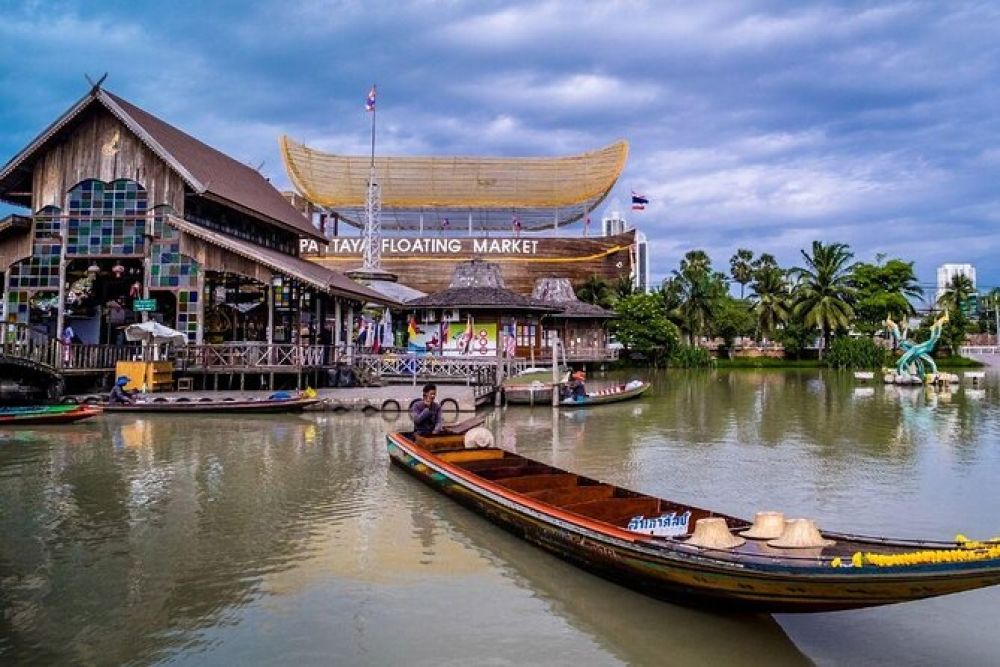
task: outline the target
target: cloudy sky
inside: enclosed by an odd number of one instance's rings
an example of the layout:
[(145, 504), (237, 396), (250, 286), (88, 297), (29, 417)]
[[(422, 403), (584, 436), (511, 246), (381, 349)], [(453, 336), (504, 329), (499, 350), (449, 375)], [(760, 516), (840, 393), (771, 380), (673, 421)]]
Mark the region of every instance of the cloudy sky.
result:
[(873, 260), (877, 252), (915, 261), (921, 282), (933, 283), (938, 263), (971, 261), (978, 269), (980, 288), (1000, 285), (1000, 187), (1000, 71), (1000, 4), (993, 2), (639, 2), (498, 2), (450, 0), (397, 3), (345, 0), (213, 2), (177, 0), (137, 11), (129, 1), (0, 2), (0, 162), (4, 162), (87, 90), (84, 74), (110, 73), (105, 87), (236, 158), (257, 165), (280, 187), (288, 186), (275, 141), (282, 132), (319, 148), (342, 153), (367, 152), (369, 124), (362, 102), (372, 81), (379, 82), (379, 151), (388, 154), (559, 155), (589, 150), (623, 137), (631, 143), (630, 161), (611, 199), (627, 204), (631, 188), (651, 198), (648, 210), (630, 217), (651, 238), (654, 279), (666, 276), (688, 249), (704, 248), (722, 269), (737, 246), (771, 253), (788, 266), (813, 239), (850, 243), (858, 259)]

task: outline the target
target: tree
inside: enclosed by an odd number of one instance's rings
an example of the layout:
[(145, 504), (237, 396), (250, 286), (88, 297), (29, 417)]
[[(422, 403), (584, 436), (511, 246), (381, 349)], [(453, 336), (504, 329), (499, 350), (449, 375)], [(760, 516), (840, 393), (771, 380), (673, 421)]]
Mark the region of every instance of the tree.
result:
[(938, 300), (938, 305), (950, 311), (953, 317), (957, 312), (961, 312), (970, 299), (976, 292), (971, 280), (969, 277), (963, 274), (954, 275), (941, 296)]
[(850, 326), (854, 313), (851, 304), (855, 297), (855, 291), (850, 284), (850, 275), (854, 267), (849, 263), (854, 256), (847, 244), (839, 243), (825, 244), (813, 240), (811, 255), (804, 250), (800, 251), (805, 262), (805, 267), (795, 267), (791, 271), (798, 281), (793, 292), (793, 313), (800, 317), (805, 326), (820, 330), (824, 343), (824, 348), (829, 348), (832, 332), (837, 329), (845, 329)]
[(613, 296), (615, 300), (621, 299), (630, 296), (636, 292), (636, 288), (633, 280), (631, 276), (621, 275), (614, 284), (613, 291)]
[(728, 357), (730, 357), (735, 339), (752, 333), (754, 326), (754, 318), (749, 306), (745, 300), (734, 298), (725, 293), (714, 303), (710, 328), (710, 332), (713, 337), (721, 338)]
[(744, 299), (744, 288), (753, 278), (753, 251), (740, 247), (730, 259), (731, 278), (741, 286), (740, 299)]
[(584, 281), (580, 286), (576, 288), (576, 295), (581, 301), (606, 308), (611, 308), (612, 304), (612, 294), (611, 289), (607, 282), (596, 274), (593, 274)]
[(751, 311), (756, 320), (756, 326), (758, 331), (765, 336), (772, 337), (775, 331), (789, 319), (789, 300), (790, 296), (786, 273), (775, 264), (763, 263), (754, 269), (754, 281), (750, 284), (754, 294), (751, 298)]
[(690, 344), (694, 345), (710, 321), (714, 304), (726, 291), (724, 274), (711, 271), (711, 262), (706, 253), (700, 250), (688, 251), (680, 265), (679, 270), (675, 270), (671, 287), (679, 297), (678, 309), (683, 328), (688, 334)]
[(668, 357), (676, 346), (679, 338), (677, 327), (667, 319), (659, 296), (640, 292), (619, 300), (614, 307), (618, 316), (610, 322), (609, 328), (626, 350), (642, 352), (656, 364)]
[(916, 314), (911, 300), (920, 297), (923, 293), (922, 288), (918, 285), (912, 262), (908, 263), (898, 259), (892, 259), (882, 264), (882, 255), (875, 264), (860, 263), (855, 265), (849, 281), (856, 292), (856, 301), (853, 306), (856, 317), (855, 325), (858, 330), (871, 335), (883, 328), (885, 320), (890, 316), (901, 319), (906, 316)]

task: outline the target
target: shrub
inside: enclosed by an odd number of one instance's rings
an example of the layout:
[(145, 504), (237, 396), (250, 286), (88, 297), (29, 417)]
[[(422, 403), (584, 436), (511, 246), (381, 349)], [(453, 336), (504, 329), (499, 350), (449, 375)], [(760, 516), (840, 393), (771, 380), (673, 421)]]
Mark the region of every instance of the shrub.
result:
[(825, 358), (826, 364), (832, 368), (877, 370), (885, 367), (889, 359), (888, 351), (875, 343), (874, 339), (867, 337), (859, 337), (839, 336), (833, 340), (829, 351)]
[(713, 360), (708, 351), (704, 348), (687, 345), (678, 345), (670, 356), (670, 365), (675, 367), (684, 368), (701, 368), (713, 366)]

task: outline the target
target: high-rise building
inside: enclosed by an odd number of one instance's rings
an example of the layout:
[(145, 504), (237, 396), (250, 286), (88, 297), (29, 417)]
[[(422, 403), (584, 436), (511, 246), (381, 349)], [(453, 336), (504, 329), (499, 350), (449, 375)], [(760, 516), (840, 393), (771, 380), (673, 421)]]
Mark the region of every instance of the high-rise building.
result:
[(965, 264), (949, 263), (940, 265), (937, 269), (937, 280), (936, 287), (935, 304), (938, 302), (947, 290), (955, 276), (960, 275), (964, 275), (968, 277), (971, 282), (974, 289), (976, 288), (976, 268), (971, 264)]
[[(635, 229), (635, 242), (633, 252), (631, 257), (632, 265), (631, 277), (636, 288), (644, 292), (650, 291), (650, 268), (647, 238), (643, 232)], [(603, 236), (612, 236), (625, 233), (632, 228), (618, 208), (614, 205), (606, 209), (602, 222), (601, 232)]]

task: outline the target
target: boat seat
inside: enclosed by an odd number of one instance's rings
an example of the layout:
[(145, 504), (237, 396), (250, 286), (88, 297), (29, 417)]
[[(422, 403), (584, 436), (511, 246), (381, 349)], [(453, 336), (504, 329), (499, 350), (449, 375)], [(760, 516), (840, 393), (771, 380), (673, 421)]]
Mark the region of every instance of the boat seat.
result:
[(560, 473), (565, 472), (558, 469), (542, 464), (518, 462), (514, 465), (503, 466), (491, 469), (476, 471), (478, 475), (486, 479), (497, 482), (510, 478), (531, 476), (549, 473)]
[(650, 497), (630, 497), (628, 498), (614, 498), (594, 500), (562, 506), (563, 509), (597, 520), (617, 525), (625, 526), (631, 518), (641, 515), (648, 516), (657, 514), (659, 509), (659, 499)]
[(505, 451), (497, 449), (467, 449), (465, 450), (443, 452), (437, 456), (442, 460), (451, 463), (462, 464), (466, 463), (499, 460), (503, 459)]
[(538, 501), (560, 507), (594, 500), (611, 498), (615, 490), (614, 486), (604, 484), (600, 485), (565, 487), (539, 490), (525, 494)]
[(568, 473), (544, 473), (519, 477), (512, 477), (495, 480), (496, 483), (511, 490), (523, 493), (557, 487), (571, 487), (576, 485), (579, 476)]

